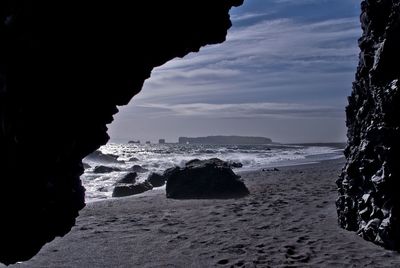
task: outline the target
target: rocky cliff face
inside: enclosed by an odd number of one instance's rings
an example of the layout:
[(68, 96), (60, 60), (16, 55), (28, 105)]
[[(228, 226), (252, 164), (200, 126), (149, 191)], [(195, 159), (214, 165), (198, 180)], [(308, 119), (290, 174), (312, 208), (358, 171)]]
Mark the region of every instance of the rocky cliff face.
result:
[(400, 250), (400, 184), (400, 115), (399, 110), (400, 100), (399, 83), (400, 73), (400, 0), (369, 0), (361, 2), (362, 12), (360, 18), (364, 35), (359, 39), (360, 55), (360, 61), (352, 91), (347, 109), (348, 145), (345, 151), (347, 162), (337, 183), (339, 187), (339, 197), (337, 201), (337, 208), (340, 226), (346, 229), (354, 231), (367, 240), (380, 244), (391, 249)]
[(127, 104), (132, 97), (140, 91), (145, 79), (149, 77), (152, 69), (175, 57), (182, 57), (190, 52), (197, 51), (204, 45), (223, 42), (230, 24), (228, 12), (230, 8), (241, 4), (244, 0), (236, 0), (168, 1), (91, 1), (63, 0), (57, 1), (5, 0), (0, 2), (0, 154), (1, 180), (0, 208), (1, 218), (0, 239), (0, 261), (6, 264), (29, 259), (47, 242), (68, 232), (73, 225), (80, 209), (84, 208), (84, 191), (79, 178), (83, 171), (81, 159), (108, 141), (106, 124), (111, 122), (118, 106)]

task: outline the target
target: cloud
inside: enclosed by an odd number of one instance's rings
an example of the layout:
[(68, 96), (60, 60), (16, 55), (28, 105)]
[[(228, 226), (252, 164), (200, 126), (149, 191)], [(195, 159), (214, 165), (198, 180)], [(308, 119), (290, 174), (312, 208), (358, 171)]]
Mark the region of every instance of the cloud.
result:
[(173, 116), (188, 117), (192, 118), (197, 117), (222, 118), (263, 118), (267, 117), (282, 118), (339, 118), (343, 116), (344, 111), (335, 107), (324, 106), (320, 105), (309, 105), (293, 103), (279, 103), (263, 102), (261, 103), (237, 103), (223, 104), (197, 103), (168, 105), (164, 104), (144, 104), (138, 105), (138, 107), (145, 108), (155, 117), (168, 117)]
[(144, 136), (154, 133), (165, 133), (168, 129), (171, 138), (177, 133), (187, 132), (194, 135), (202, 131), (204, 135), (211, 131), (249, 134), (271, 133), (281, 140), (289, 140), (328, 141), (345, 139), (345, 119), (344, 110), (351, 88), (358, 59), (357, 40), (361, 34), (358, 15), (359, 9), (359, 0), (247, 0), (244, 6), (232, 11), (233, 26), (228, 33), (227, 41), (222, 44), (202, 48), (199, 53), (191, 54), (182, 59), (175, 59), (154, 70), (151, 78), (147, 80), (141, 93), (134, 98), (128, 106), (122, 107), (111, 130), (114, 135), (126, 136), (128, 126), (132, 126), (132, 133), (140, 125)]
[(293, 4), (301, 5), (309, 3), (321, 2), (325, 1), (326, 3), (326, 0), (273, 0), (273, 2), (280, 4), (288, 3)]
[(267, 16), (276, 13), (273, 11), (269, 11), (271, 12), (257, 13), (251, 12), (239, 14), (235, 14), (231, 15), (231, 19), (235, 25), (236, 22), (237, 23), (241, 23), (242, 21), (259, 18), (261, 17), (265, 17)]
[[(187, 58), (174, 60), (159, 68), (154, 71), (150, 80), (146, 81), (143, 92), (136, 97), (136, 101), (168, 103), (205, 102), (210, 99), (217, 103), (230, 102), (236, 102), (242, 97), (244, 102), (269, 101), (281, 101), (284, 97), (289, 101), (300, 102), (308, 98), (318, 98), (321, 102), (334, 101), (343, 106), (345, 99), (345, 92), (349, 92), (357, 60), (358, 50), (356, 40), (359, 35), (358, 22), (356, 18), (343, 18), (313, 22), (300, 22), (292, 19), (284, 18), (283, 19), (263, 20), (253, 25), (237, 28), (233, 28), (224, 44), (204, 48), (197, 54), (191, 54)], [(336, 102), (340, 98), (341, 102)]]

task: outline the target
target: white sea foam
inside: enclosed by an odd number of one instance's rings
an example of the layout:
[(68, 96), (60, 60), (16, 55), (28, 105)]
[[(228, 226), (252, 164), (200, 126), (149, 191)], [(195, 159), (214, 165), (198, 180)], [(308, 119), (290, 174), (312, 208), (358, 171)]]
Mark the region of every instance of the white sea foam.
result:
[[(333, 159), (342, 157), (341, 150), (328, 146), (272, 145), (209, 145), (151, 144), (120, 144), (110, 143), (100, 148), (102, 153), (117, 155), (119, 160), (125, 161), (122, 163), (117, 163), (109, 164), (106, 166), (117, 167), (122, 171), (117, 171), (105, 174), (97, 174), (93, 173), (93, 169), (98, 165), (104, 165), (104, 163), (97, 163), (93, 160), (85, 159), (84, 162), (89, 164), (92, 168), (87, 169), (82, 176), (82, 182), (86, 189), (86, 197), (88, 201), (111, 198), (112, 192), (115, 182), (129, 172), (129, 169), (134, 165), (139, 165), (149, 170), (147, 172), (138, 174), (138, 181), (142, 181), (146, 179), (151, 172), (155, 172), (162, 173), (165, 169), (176, 166), (182, 166), (188, 161), (194, 159), (206, 159), (216, 157), (226, 161), (242, 162), (243, 168), (239, 171), (255, 170), (273, 166), (291, 165), (301, 163), (313, 162), (325, 159)], [(132, 158), (137, 158), (137, 161), (128, 161)]]

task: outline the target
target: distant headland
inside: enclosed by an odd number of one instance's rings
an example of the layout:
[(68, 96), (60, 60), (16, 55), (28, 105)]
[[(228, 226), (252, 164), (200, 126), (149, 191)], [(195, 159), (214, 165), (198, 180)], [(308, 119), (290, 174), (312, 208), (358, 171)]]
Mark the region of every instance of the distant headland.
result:
[(272, 142), (271, 138), (261, 137), (238, 136), (209, 136), (205, 137), (179, 137), (178, 143), (181, 144), (235, 144), (271, 144)]

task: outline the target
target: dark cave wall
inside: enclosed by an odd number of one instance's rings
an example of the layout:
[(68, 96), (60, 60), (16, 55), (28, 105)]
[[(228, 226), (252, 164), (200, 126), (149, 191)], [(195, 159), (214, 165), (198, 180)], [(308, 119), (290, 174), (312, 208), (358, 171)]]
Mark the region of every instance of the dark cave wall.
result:
[(362, 10), (360, 19), (364, 35), (359, 39), (360, 59), (352, 92), (347, 109), (348, 145), (345, 151), (347, 162), (340, 177), (337, 182), (339, 189), (339, 197), (337, 201), (337, 210), (340, 227), (356, 232), (365, 239), (376, 243), (390, 249), (400, 250), (400, 183), (400, 94), (399, 90), (400, 84), (400, 0), (369, 0), (361, 2)]
[(64, 236), (74, 224), (79, 210), (84, 207), (84, 191), (79, 178), (83, 171), (81, 159), (108, 141), (106, 124), (112, 121), (118, 105), (125, 105), (140, 91), (145, 79), (150, 77), (152, 69), (176, 57), (182, 57), (191, 52), (198, 51), (202, 46), (223, 42), (231, 24), (228, 12), (231, 7), (241, 5), (244, 0), (160, 1), (122, 1), (105, 2), (99, 1), (1, 0), (0, 5), (0, 154), (1, 182), (0, 209), (2, 225), (0, 229), (0, 262), (7, 264), (29, 259), (46, 243), (58, 236)]

